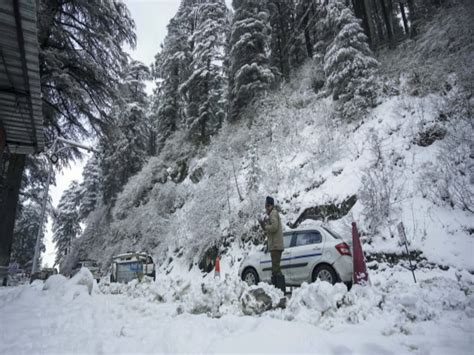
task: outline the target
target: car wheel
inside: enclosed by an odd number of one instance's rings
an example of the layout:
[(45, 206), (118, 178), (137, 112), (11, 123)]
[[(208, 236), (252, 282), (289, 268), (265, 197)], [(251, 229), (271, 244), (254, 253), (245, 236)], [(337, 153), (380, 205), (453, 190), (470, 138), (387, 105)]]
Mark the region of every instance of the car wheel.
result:
[(337, 281), (337, 276), (335, 271), (331, 266), (327, 265), (318, 265), (314, 270), (312, 276), (312, 280), (313, 282), (319, 279), (322, 281), (326, 281), (334, 285)]
[(258, 284), (259, 280), (259, 279), (258, 275), (255, 270), (251, 268), (247, 268), (243, 273), (242, 276), (242, 280), (244, 281), (250, 286)]

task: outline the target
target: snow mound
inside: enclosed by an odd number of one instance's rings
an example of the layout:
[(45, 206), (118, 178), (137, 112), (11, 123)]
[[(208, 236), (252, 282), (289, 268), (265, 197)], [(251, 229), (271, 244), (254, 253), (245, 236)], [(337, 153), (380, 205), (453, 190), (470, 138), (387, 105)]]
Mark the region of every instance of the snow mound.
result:
[(91, 295), (94, 288), (94, 278), (91, 272), (86, 268), (81, 268), (72, 278), (68, 279), (62, 275), (52, 275), (43, 284), (42, 290), (57, 296), (67, 301), (75, 300), (76, 298)]
[(285, 318), (288, 320), (298, 319), (297, 320), (314, 324), (318, 324), (324, 312), (327, 316), (330, 312), (334, 312), (342, 304), (344, 296), (347, 294), (347, 288), (344, 284), (339, 283), (334, 286), (327, 282), (318, 280), (314, 283), (309, 284), (305, 283), (298, 289), (294, 293), (288, 304), (285, 314)]
[(94, 278), (92, 274), (89, 269), (83, 267), (69, 280), (68, 284), (71, 285), (81, 285), (86, 287), (90, 296), (92, 293), (94, 282)]
[(55, 291), (62, 290), (67, 282), (68, 281), (66, 277), (62, 275), (58, 274), (56, 275), (51, 275), (45, 282), (43, 286), (43, 291), (50, 290)]
[(267, 284), (261, 283), (257, 286), (250, 287), (240, 279), (231, 277), (219, 278), (206, 277), (198, 280), (193, 280), (181, 278), (176, 275), (172, 277), (163, 275), (157, 276), (156, 283), (151, 280), (138, 281), (133, 280), (127, 284), (114, 283), (110, 284), (102, 283), (98, 286), (104, 294), (123, 294), (133, 298), (142, 298), (150, 302), (177, 303), (177, 313), (204, 314), (214, 318), (219, 318), (224, 315), (260, 314), (265, 311), (277, 308), (283, 296), (282, 292)]

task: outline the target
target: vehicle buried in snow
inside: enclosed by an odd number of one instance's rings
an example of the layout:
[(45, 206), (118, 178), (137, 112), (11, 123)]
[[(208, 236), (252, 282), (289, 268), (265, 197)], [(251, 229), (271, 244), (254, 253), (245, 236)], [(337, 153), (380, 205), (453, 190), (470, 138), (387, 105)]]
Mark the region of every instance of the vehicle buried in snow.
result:
[(87, 268), (92, 274), (94, 278), (98, 282), (99, 282), (102, 275), (100, 271), (100, 269), (96, 261), (92, 260), (80, 260), (75, 266), (72, 270), (71, 273), (71, 277), (73, 276), (83, 267)]
[(57, 269), (53, 268), (42, 268), (41, 270), (33, 274), (31, 278), (31, 281), (38, 280), (43, 280), (43, 281), (47, 280), (50, 276), (58, 274), (58, 273)]
[(112, 268), (110, 279), (111, 282), (127, 283), (134, 279), (142, 280), (144, 276), (152, 277), (155, 281), (156, 276), (155, 271), (155, 266), (152, 256), (144, 252), (130, 252), (128, 253), (120, 254), (113, 257)]
[[(350, 286), (352, 279), (353, 264), (350, 246), (336, 233), (326, 227), (311, 225), (311, 227), (303, 227), (283, 233), (284, 249), (281, 259), (281, 270), (285, 277), (287, 286), (298, 286), (305, 282), (313, 282), (319, 279), (330, 283), (343, 282)], [(239, 271), (239, 276), (251, 286), (261, 281), (271, 283), (271, 257), (269, 251), (265, 250), (255, 252), (246, 256), (242, 262)]]

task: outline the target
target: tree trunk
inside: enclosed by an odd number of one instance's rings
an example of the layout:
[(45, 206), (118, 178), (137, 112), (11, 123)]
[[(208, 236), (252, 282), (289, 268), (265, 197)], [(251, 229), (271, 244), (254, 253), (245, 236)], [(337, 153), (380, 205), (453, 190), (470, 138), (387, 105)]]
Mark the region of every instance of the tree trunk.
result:
[(380, 17), (378, 6), (376, 0), (371, 0), (372, 2), (372, 11), (373, 21), (376, 27), (377, 31), (377, 36), (379, 41), (382, 42), (384, 41), (384, 33), (383, 28)]
[(352, 5), (353, 3), (354, 10), (356, 17), (357, 17), (362, 20), (363, 29), (369, 40), (370, 45), (373, 46), (373, 34), (371, 31), (371, 26), (369, 25), (370, 17), (369, 19), (369, 14), (365, 6), (365, 0), (352, 0)]
[[(25, 155), (21, 154), (11, 154), (8, 164), (8, 169), (3, 191), (1, 191), (0, 208), (0, 266), (8, 266), (10, 261), (10, 255), (12, 246), (14, 225), (20, 188), (23, 173), (25, 165)], [(6, 279), (2, 281), (5, 283)]]
[(308, 19), (309, 15), (307, 12), (304, 16), (302, 24), (303, 25), (305, 41), (306, 48), (308, 57), (311, 58), (313, 57), (313, 47), (310, 34), (310, 30), (308, 27)]
[(413, 38), (417, 33), (416, 29), (417, 23), (417, 13), (414, 0), (407, 0), (407, 3), (409, 11), (410, 29), (410, 37)]
[(363, 9), (365, 13), (365, 15), (367, 19), (367, 24), (369, 29), (370, 35), (370, 43), (373, 49), (375, 48), (377, 40), (377, 32), (373, 14), (374, 9), (372, 8), (370, 4), (370, 0), (362, 0), (361, 2), (361, 6)]
[(409, 34), (409, 30), (408, 23), (405, 10), (404, 4), (401, 2), (399, 2), (399, 5), (402, 17), (404, 28), (405, 34), (407, 35)]
[[(392, 28), (390, 12), (386, 3), (387, 0), (382, 0), (380, 0), (384, 22), (386, 27), (388, 40), (390, 44), (393, 43), (393, 32)], [(392, 1), (390, 0), (388, 0), (388, 1)]]

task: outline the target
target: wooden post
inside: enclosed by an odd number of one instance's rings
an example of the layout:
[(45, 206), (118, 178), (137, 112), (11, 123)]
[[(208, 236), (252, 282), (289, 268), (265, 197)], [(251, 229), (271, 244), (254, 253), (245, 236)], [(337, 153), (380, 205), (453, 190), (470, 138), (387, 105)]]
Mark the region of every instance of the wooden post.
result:
[[(4, 266), (7, 267), (9, 265), (11, 249), (13, 240), (13, 235), (15, 218), (21, 182), (25, 164), (25, 155), (21, 154), (11, 154), (8, 163), (8, 169), (5, 184), (1, 192), (0, 207), (0, 266)], [(7, 279), (3, 279), (3, 284), (5, 285)]]
[(4, 150), (6, 146), (6, 133), (0, 121), (0, 158), (2, 157)]
[(416, 283), (416, 279), (414, 271), (415, 267), (412, 263), (411, 256), (408, 249), (407, 239), (403, 223), (401, 221), (397, 226), (398, 231), (401, 242), (404, 243), (406, 249), (407, 255), (409, 259), (410, 266), (410, 270), (412, 271), (413, 278), (415, 283)]

